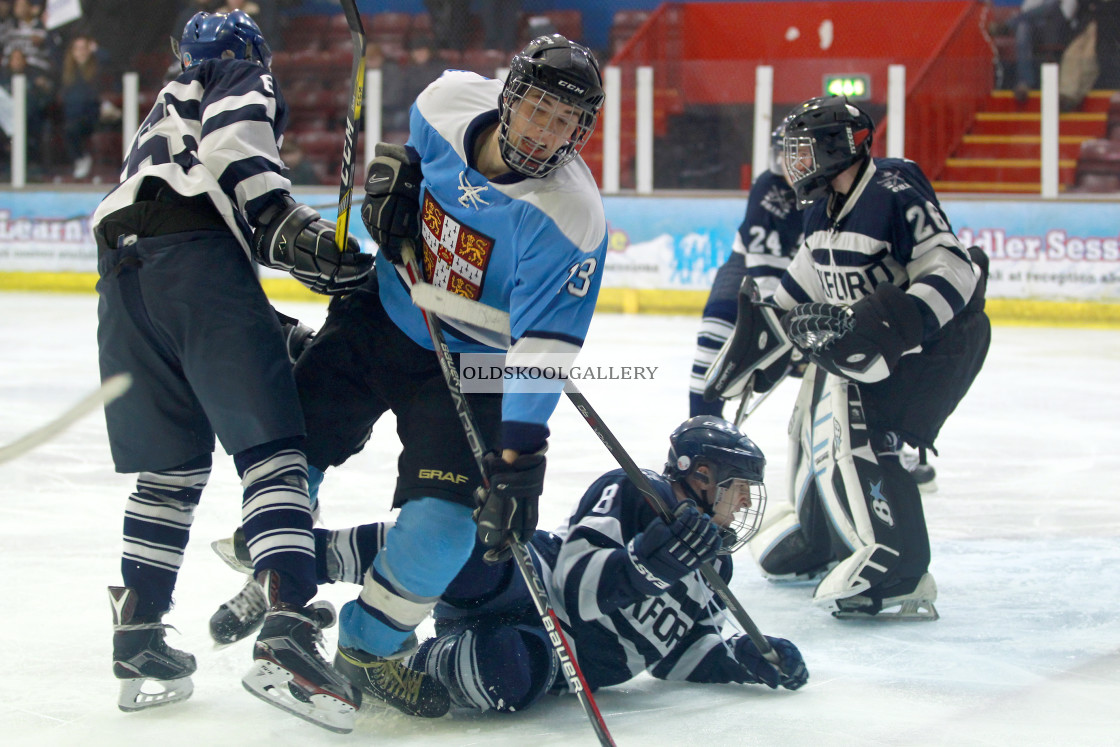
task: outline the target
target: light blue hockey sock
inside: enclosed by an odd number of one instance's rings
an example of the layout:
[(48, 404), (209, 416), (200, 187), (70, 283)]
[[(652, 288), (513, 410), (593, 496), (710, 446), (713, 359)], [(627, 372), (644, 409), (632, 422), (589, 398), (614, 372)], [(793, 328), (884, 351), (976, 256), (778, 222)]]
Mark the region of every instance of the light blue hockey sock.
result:
[(340, 613), (339, 645), (364, 651), (379, 656), (388, 656), (399, 651), (414, 629), (430, 612), (445, 589), (469, 558), (475, 542), (476, 527), (468, 507), (433, 498), (422, 498), (408, 503), (403, 507), (395, 524), (386, 532), (385, 547), (377, 555), (365, 577), (363, 589), (358, 599), (345, 604)]

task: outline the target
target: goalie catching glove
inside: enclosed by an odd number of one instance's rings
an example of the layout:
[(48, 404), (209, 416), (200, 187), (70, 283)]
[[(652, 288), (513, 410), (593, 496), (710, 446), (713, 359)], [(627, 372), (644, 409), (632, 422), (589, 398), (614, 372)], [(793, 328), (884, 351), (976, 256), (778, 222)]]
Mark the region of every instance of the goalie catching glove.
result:
[(349, 292), (362, 284), (373, 266), (373, 256), (361, 253), (359, 244), (353, 237), (347, 236), (347, 251), (340, 252), (334, 242), (336, 223), (322, 220), (319, 213), (307, 205), (294, 202), (289, 195), (273, 203), (261, 211), (252, 240), (254, 255), (261, 264), (270, 268), (284, 270), (314, 292), (331, 295)]
[(363, 223), (383, 254), (394, 264), (402, 263), (402, 250), (405, 243), (418, 243), (421, 233), (419, 217), (420, 187), (422, 177), (418, 153), (403, 146), (379, 142), (375, 147), (375, 156), (369, 164), (365, 186), (366, 195), (361, 212)]
[(538, 501), (543, 489), (546, 461), (543, 449), (537, 452), (519, 455), (511, 464), (494, 451), (483, 456), (483, 465), (489, 488), (481, 487), (476, 491), (476, 508), (473, 515), (477, 525), (477, 534), (482, 544), (490, 549), (483, 558), (490, 562), (497, 562), (510, 557), (508, 545), (510, 541), (525, 543), (533, 536), (538, 519)]
[[(915, 301), (905, 292), (891, 283), (882, 283), (871, 293), (848, 308), (823, 304), (802, 304), (791, 309), (782, 319), (782, 326), (793, 342), (803, 348), (814, 362), (829, 372), (857, 382), (870, 383), (883, 380), (891, 374), (903, 354), (920, 346), (923, 335), (923, 320)], [(824, 342), (816, 344), (809, 342), (815, 337)]]
[(749, 276), (744, 278), (739, 291), (737, 319), (733, 332), (718, 353), (705, 378), (704, 399), (710, 402), (719, 399), (731, 400), (741, 396), (749, 384), (755, 392), (764, 393), (777, 384), (791, 363), (793, 348), (778, 319), (778, 308), (762, 303), (756, 282)]

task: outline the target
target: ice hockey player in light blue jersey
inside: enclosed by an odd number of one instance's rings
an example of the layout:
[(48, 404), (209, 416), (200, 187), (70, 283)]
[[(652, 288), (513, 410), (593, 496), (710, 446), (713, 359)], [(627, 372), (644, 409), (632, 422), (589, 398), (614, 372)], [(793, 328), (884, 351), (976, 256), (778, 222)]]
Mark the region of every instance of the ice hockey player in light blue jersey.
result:
[(603, 101), (601, 76), (593, 55), (584, 47), (555, 34), (533, 40), (512, 59), (506, 83), (459, 71), (448, 71), (422, 92), (413, 106), (407, 146), (378, 145), (367, 171), (362, 220), (379, 247), (375, 274), (362, 288), (332, 302), (325, 323), (294, 367), (308, 433), (306, 449), (312, 480), (352, 455), (383, 413), (392, 409), (402, 446), (392, 504), (401, 511), (365, 577), (360, 596), (341, 609), (337, 667), (366, 692), (414, 716), (437, 717), (449, 708), (448, 694), (438, 682), (401, 665), (415, 627), (426, 617), (479, 540), (498, 551), (513, 537), (524, 542), (533, 535), (545, 472), (548, 423), (560, 391), (530, 392), (509, 384), (503, 393), (466, 395), (484, 442), (494, 450), (483, 457), (490, 489), (486, 491), (419, 310), (412, 305), (401, 262), (406, 246), (416, 248), (427, 283), (511, 313), (511, 339), (504, 339), (446, 320), (447, 339), (453, 353), (506, 351), (509, 365), (529, 365), (548, 355), (575, 356), (583, 342), (597, 298), (606, 246), (606, 221), (595, 181), (578, 155), (593, 130)]

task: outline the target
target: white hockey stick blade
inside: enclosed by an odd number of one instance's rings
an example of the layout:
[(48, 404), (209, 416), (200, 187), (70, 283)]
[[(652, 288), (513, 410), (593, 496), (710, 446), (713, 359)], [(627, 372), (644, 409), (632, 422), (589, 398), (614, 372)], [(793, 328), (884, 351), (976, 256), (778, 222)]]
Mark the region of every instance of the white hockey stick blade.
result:
[(440, 316), (459, 321), (506, 336), (510, 336), (510, 320), (508, 312), (474, 301), (455, 293), (424, 283), (418, 283), (412, 287), (411, 296), (414, 304), (426, 311), (434, 312)]
[(8, 444), (0, 447), (0, 464), (27, 452), (52, 439), (88, 414), (122, 395), (131, 385), (131, 376), (126, 372), (109, 378), (97, 389), (52, 421)]

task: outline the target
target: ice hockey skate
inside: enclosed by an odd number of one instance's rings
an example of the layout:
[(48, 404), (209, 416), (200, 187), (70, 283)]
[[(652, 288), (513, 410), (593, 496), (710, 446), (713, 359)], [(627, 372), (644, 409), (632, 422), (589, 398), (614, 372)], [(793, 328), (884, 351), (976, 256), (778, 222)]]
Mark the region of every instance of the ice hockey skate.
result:
[(361, 691), (327, 663), (320, 649), (322, 638), (321, 630), (333, 625), (337, 618), (330, 602), (321, 601), (302, 608), (285, 605), (279, 601), (277, 590), (278, 576), (274, 571), (264, 571), (260, 576), (265, 595), (269, 602), (269, 609), (254, 647), (254, 666), (242, 679), (244, 687), (259, 698), (314, 724), (337, 733), (348, 733), (353, 730), (355, 714), (361, 703)]
[(934, 605), (937, 597), (937, 587), (932, 575), (927, 572), (919, 579), (911, 592), (879, 599), (863, 594), (835, 600), (835, 608), (832, 613), (834, 617), (842, 619), (879, 619), (913, 621), (934, 621), (940, 618)]
[(253, 564), (242, 527), (238, 527), (232, 537), (220, 539), (211, 543), (211, 548), (230, 568), (238, 572), (251, 576), (253, 575)]
[(260, 628), (268, 611), (268, 605), (263, 588), (254, 578), (249, 578), (241, 590), (232, 598), (222, 604), (209, 620), (210, 635), (217, 644), (226, 645), (244, 639)]
[(407, 668), (403, 660), (406, 655), (411, 653), (416, 639), (410, 639), (414, 643), (397, 654), (389, 657), (381, 657), (353, 648), (339, 647), (334, 666), (351, 682), (366, 692), (407, 714), (424, 718), (439, 718), (450, 710), (450, 696), (442, 684), (428, 674)]
[(922, 493), (931, 494), (937, 492), (936, 471), (934, 467), (928, 463), (925, 449), (921, 449), (916, 453), (904, 448), (901, 456), (902, 464), (910, 473)]
[(110, 586), (109, 590), (114, 619), (113, 652), (113, 673), (121, 682), (118, 705), (122, 711), (131, 712), (182, 701), (190, 697), (194, 687), (189, 676), (197, 669), (194, 655), (167, 646), (164, 640), (166, 625), (158, 619), (143, 619), (134, 615), (139, 598), (131, 588)]

